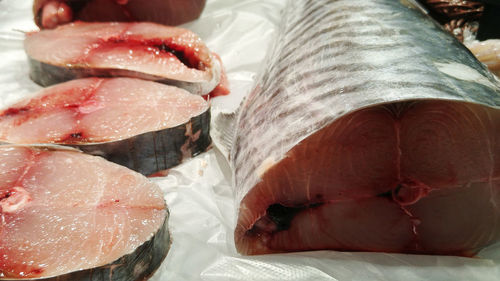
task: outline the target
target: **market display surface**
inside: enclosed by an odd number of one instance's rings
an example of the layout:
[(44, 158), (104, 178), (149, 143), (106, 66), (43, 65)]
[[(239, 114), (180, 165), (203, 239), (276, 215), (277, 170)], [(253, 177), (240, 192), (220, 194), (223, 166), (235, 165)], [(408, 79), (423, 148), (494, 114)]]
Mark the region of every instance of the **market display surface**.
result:
[[(306, 86), (311, 84), (324, 91), (333, 86), (329, 80), (314, 73), (314, 65), (332, 64), (323, 71), (333, 73), (340, 62), (321, 54), (326, 61), (305, 53), (321, 46), (314, 38), (322, 33), (311, 28), (326, 17), (303, 19), (308, 27), (297, 34), (298, 24), (283, 34), (294, 20), (298, 22), (305, 15), (331, 15), (336, 13), (307, 1), (245, 1), (209, 0), (199, 19), (183, 26), (197, 34), (211, 51), (218, 54), (227, 73), (231, 94), (209, 100), (212, 118), (211, 134), (214, 141), (213, 148), (150, 180), (160, 186), (170, 210), (169, 226), (172, 242), (169, 253), (150, 280), (403, 280), (497, 280), (500, 273), (500, 247), (496, 243), (496, 201), (494, 184), (496, 136), (496, 98), (498, 81), (450, 38), (438, 32), (438, 37), (453, 45), (450, 56), (459, 54), (452, 67), (446, 61), (434, 65), (428, 80), (445, 78), (451, 90), (442, 92), (439, 86), (430, 96), (420, 91), (407, 91), (397, 98), (382, 101), (369, 99), (364, 105), (350, 103), (338, 112), (327, 115), (319, 127), (311, 126), (305, 135), (292, 137), (288, 147), (280, 145), (274, 151), (265, 136), (273, 134), (275, 129), (265, 130), (258, 142), (248, 141), (253, 135), (244, 133), (256, 120), (249, 122), (249, 110), (265, 89), (275, 88), (274, 97), (287, 97), (290, 87), (302, 94), (302, 99), (281, 105), (285, 111), (293, 105), (307, 104)], [(241, 251), (238, 212), (243, 194), (260, 189), (234, 189), (233, 180), (238, 181), (238, 165), (234, 165), (239, 146), (254, 152), (258, 163), (258, 152), (271, 151), (254, 170), (266, 185), (274, 172), (283, 168), (280, 156), (290, 151), (289, 171), (299, 172), (291, 179), (300, 184), (291, 192), (284, 190), (263, 204), (255, 225), (247, 225), (242, 237), (264, 237), (256, 245), (265, 252), (326, 249), (330, 246), (292, 248), (285, 238), (282, 249), (273, 239), (284, 233), (297, 240), (297, 235), (315, 243), (325, 241), (307, 233), (309, 229), (298, 223), (304, 214), (312, 216), (318, 209), (339, 214), (336, 199), (309, 203), (278, 200), (280, 194), (299, 199), (302, 190), (319, 190), (326, 197), (330, 196), (327, 190), (315, 187), (316, 182), (307, 182), (299, 175), (308, 162), (321, 168), (319, 161), (309, 160), (303, 155), (310, 152), (323, 156), (319, 148), (328, 153), (340, 153), (354, 162), (365, 159), (388, 160), (379, 169), (364, 163), (347, 167), (336, 162), (330, 163), (333, 168), (351, 175), (352, 182), (370, 182), (353, 191), (334, 189), (333, 196), (356, 194), (341, 206), (358, 201), (366, 203), (364, 195), (375, 196), (372, 208), (360, 213), (359, 208), (351, 207), (351, 215), (372, 213), (376, 221), (367, 220), (369, 226), (380, 227), (378, 213), (390, 204), (388, 216), (396, 219), (382, 222), (390, 225), (400, 220), (403, 230), (410, 234), (400, 239), (365, 239), (381, 232), (352, 228), (346, 245), (362, 246), (364, 250), (416, 252), (468, 255), (474, 258), (452, 256), (354, 252), (322, 251), (242, 257), (236, 250)], [(21, 5), (10, 0), (0, 0), (0, 48), (0, 67), (11, 70), (0, 73), (1, 93), (0, 105), (6, 110), (36, 99), (35, 93), (42, 89), (29, 79), (29, 61), (23, 50), (24, 34), (18, 32), (36, 30), (30, 3)], [(348, 27), (341, 36), (327, 40), (362, 41), (351, 49), (364, 52), (363, 46), (380, 43), (381, 34), (357, 34), (358, 29), (371, 28), (361, 24), (352, 30)], [(451, 237), (457, 237), (444, 246), (436, 237), (424, 234), (427, 228), (451, 228), (440, 220), (444, 212), (435, 212), (436, 207), (452, 210), (454, 222)], [(344, 64), (337, 72), (346, 74), (375, 72), (386, 87), (393, 77), (426, 78), (421, 72), (377, 72), (370, 67), (355, 69)], [(438, 150), (441, 158), (471, 163), (475, 169), (467, 169), (462, 165), (448, 165), (443, 173), (436, 172), (431, 164), (440, 160), (405, 162), (413, 153), (419, 160), (430, 154), (428, 147)], [(292, 126), (298, 131), (324, 107), (338, 108), (334, 103), (322, 102), (314, 111), (302, 114), (299, 106), (292, 121), (277, 127), (285, 133)], [(418, 15), (401, 8), (415, 9), (413, 1), (390, 2), (372, 1), (374, 12), (400, 10), (399, 16)], [(369, 55), (351, 58), (361, 66), (368, 59), (374, 63), (403, 59), (375, 48), (368, 51)], [(348, 17), (349, 1), (326, 2), (347, 13), (335, 19), (353, 23)], [(470, 217), (470, 210), (476, 211), (476, 220), (464, 220), (477, 228), (457, 234), (465, 226), (459, 216)], [(279, 106), (265, 105), (250, 111), (269, 110), (271, 117), (280, 114)], [(415, 43), (412, 50), (420, 50), (422, 58), (407, 58), (416, 62), (426, 61), (426, 48)], [(449, 195), (454, 195), (467, 206), (458, 213)], [(426, 218), (428, 223), (413, 214), (430, 206), (432, 210)], [(349, 149), (336, 150), (334, 146), (322, 145), (326, 140), (361, 153), (348, 153)], [(132, 274), (118, 275), (116, 280), (143, 279)], [(460, 87), (480, 89), (470, 98)], [(364, 82), (360, 87), (342, 89), (361, 91), (374, 85)], [(84, 102), (80, 114), (96, 107)], [(374, 13), (358, 11), (367, 22)], [(437, 28), (432, 24), (422, 29), (424, 38), (430, 40), (425, 28)], [(335, 219), (346, 220), (345, 207)], [(168, 50), (159, 49), (175, 56), (182, 63), (182, 56)], [(278, 61), (284, 56), (293, 63), (287, 65)], [(285, 38), (310, 38), (286, 43)], [(341, 138), (346, 131), (354, 132), (351, 138)], [(372, 27), (395, 29), (393, 24)], [(374, 130), (388, 132), (377, 137)], [(457, 148), (463, 149), (463, 154), (452, 153)], [(357, 172), (374, 177), (356, 177)], [(294, 43), (303, 49), (295, 53)], [(321, 128), (335, 128), (329, 134)], [(369, 249), (374, 245), (382, 245), (380, 249)], [(414, 152), (415, 143), (422, 150)], [(397, 88), (409, 87), (400, 82)], [(394, 92), (384, 91), (385, 98)], [(265, 115), (261, 126), (268, 124)], [(304, 199), (311, 201), (306, 191)], [(422, 121), (426, 126), (415, 126)], [(256, 150), (247, 145), (258, 145)], [(335, 245), (336, 250), (347, 250)], [(10, 202), (8, 194), (3, 201)], [(287, 179), (279, 175), (274, 179)], [(366, 1), (354, 1), (368, 5)], [(443, 154), (439, 147), (447, 149)]]

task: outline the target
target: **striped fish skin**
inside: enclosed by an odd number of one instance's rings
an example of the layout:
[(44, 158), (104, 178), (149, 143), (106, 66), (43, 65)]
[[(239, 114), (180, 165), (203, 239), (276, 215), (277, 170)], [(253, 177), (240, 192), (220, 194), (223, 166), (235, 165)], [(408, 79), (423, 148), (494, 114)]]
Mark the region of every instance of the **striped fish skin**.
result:
[(144, 22), (121, 23), (117, 22), (95, 23), (76, 22), (59, 26), (54, 29), (28, 33), (24, 42), (25, 50), (28, 56), (30, 67), (30, 77), (34, 82), (44, 87), (74, 79), (89, 77), (130, 77), (154, 81), (183, 88), (194, 94), (205, 95), (211, 92), (220, 82), (222, 73), (221, 63), (196, 34), (186, 29)]
[(209, 128), (210, 120), (210, 106), (201, 96), (191, 94), (181, 89), (148, 81), (130, 78), (86, 78), (62, 83), (42, 90), (33, 97), (23, 100), (0, 112), (0, 141), (13, 144), (44, 143), (72, 146), (92, 155), (97, 155), (146, 175), (150, 175), (178, 165), (186, 158), (193, 157), (207, 150), (211, 143)]
[[(469, 255), (500, 239), (500, 217), (497, 179), (499, 126), (500, 85), (492, 74), (459, 42), (428, 17), (415, 2), (386, 0), (339, 0), (305, 1), (289, 1), (274, 48), (268, 59), (268, 68), (240, 108), (230, 158), (233, 166), (236, 203), (239, 209), (235, 237), (236, 249), (243, 254), (262, 254), (276, 252), (327, 249), (465, 255)], [(461, 225), (454, 213), (466, 218)], [(474, 215), (462, 212), (476, 209)], [(464, 208), (470, 198), (470, 209)], [(439, 225), (449, 225), (448, 231)]]

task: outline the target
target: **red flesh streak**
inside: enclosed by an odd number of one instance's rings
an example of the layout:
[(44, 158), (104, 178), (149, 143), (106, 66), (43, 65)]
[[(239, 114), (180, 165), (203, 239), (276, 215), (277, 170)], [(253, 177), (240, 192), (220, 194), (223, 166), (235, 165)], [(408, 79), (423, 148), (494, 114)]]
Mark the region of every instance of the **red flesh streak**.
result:
[(168, 168), (167, 170), (158, 171), (158, 172), (152, 174), (147, 176), (148, 178), (159, 177), (163, 177), (168, 176), (169, 172)]
[(110, 50), (112, 50), (117, 47), (126, 47), (130, 50), (139, 50), (146, 51), (154, 55), (159, 56), (172, 55), (188, 67), (197, 69), (202, 71), (209, 67), (206, 62), (201, 61), (198, 57), (194, 49), (187, 46), (174, 43), (171, 39), (144, 39), (137, 36), (127, 36), (124, 31), (123, 33), (115, 37), (111, 37), (106, 40), (100, 40), (91, 46), (90, 48), (83, 56), (78, 58), (72, 63), (77, 64), (86, 64), (90, 56), (94, 53)]
[[(10, 253), (4, 249), (5, 251), (0, 252), (0, 275), (9, 278), (24, 278), (35, 277), (40, 275), (45, 271), (42, 267), (30, 265), (20, 264), (12, 264), (11, 260), (9, 259), (9, 255), (14, 255), (16, 252)], [(22, 169), (23, 171), (22, 173), (15, 183), (11, 184), (11, 188), (18, 186), (24, 187), (23, 182), (27, 175), (30, 169), (34, 166), (35, 162), (37, 162), (39, 158), (44, 156), (47, 152), (40, 151), (36, 151), (29, 149), (29, 159), (27, 159), (26, 163)], [(0, 211), (1, 218), (2, 217), (1, 221), (4, 222), (13, 215), (1, 213)], [(2, 197), (5, 198), (5, 192)]]
[(44, 271), (44, 269), (40, 267), (37, 267), (19, 264), (8, 268), (12, 271), (8, 271), (4, 270), (8, 267), (5, 266), (8, 261), (8, 254), (6, 254), (0, 253), (0, 266), (1, 264), (3, 269), (0, 269), (0, 279), (1, 277), (10, 278), (33, 278), (41, 275)]
[[(60, 109), (67, 109), (76, 112), (75, 120), (80, 118), (85, 114), (79, 111), (79, 107), (83, 104), (90, 101), (95, 95), (103, 80), (97, 80), (99, 81), (88, 87), (75, 89), (70, 89), (64, 92), (51, 93), (38, 99), (31, 100), (27, 105), (17, 108), (15, 107), (9, 108), (2, 112), (0, 112), (0, 119), (20, 115), (20, 117), (15, 121), (14, 126), (19, 126), (26, 122), (39, 117), (44, 114)], [(52, 140), (53, 143), (73, 144), (88, 141), (85, 136), (84, 132), (83, 132), (77, 128), (74, 132), (68, 134), (66, 137)], [(75, 96), (75, 91), (79, 92), (78, 98), (74, 101), (70, 103), (64, 103), (64, 100), (52, 102), (53, 99), (58, 99), (54, 96)], [(48, 103), (51, 106), (42, 106)]]

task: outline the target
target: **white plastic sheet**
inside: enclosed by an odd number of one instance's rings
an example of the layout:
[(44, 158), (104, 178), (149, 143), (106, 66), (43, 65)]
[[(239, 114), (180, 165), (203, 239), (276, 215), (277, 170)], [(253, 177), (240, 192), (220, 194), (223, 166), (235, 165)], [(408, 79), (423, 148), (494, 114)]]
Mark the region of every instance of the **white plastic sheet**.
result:
[[(215, 148), (169, 171), (168, 177), (152, 178), (163, 189), (171, 214), (169, 223), (173, 241), (171, 250), (161, 267), (153, 276), (153, 280), (304, 280), (500, 280), (500, 247), (492, 246), (480, 253), (483, 258), (470, 258), (370, 253), (346, 253), (327, 251), (246, 257), (237, 254), (234, 247), (233, 236), (235, 213), (229, 167), (223, 156)], [(252, 89), (254, 81), (260, 72), (266, 55), (271, 48), (280, 17), (280, 10), (286, 5), (286, 0), (209, 0), (200, 20), (184, 25), (200, 35), (211, 49), (220, 55), (226, 68), (232, 93), (228, 96), (212, 99), (213, 112), (232, 112), (239, 104), (241, 99)], [(36, 29), (31, 16), (31, 1), (0, 0), (0, 93), (0, 107), (4, 107), (41, 88), (29, 80), (27, 60), (22, 47), (23, 32)]]

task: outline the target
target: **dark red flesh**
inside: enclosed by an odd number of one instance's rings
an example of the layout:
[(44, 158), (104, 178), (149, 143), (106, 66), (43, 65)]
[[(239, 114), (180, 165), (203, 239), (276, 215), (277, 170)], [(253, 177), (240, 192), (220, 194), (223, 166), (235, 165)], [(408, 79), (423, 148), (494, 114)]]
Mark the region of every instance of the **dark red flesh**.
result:
[(241, 204), (252, 210), (240, 211), (237, 228), (235, 232), (237, 248), (241, 253), (248, 254), (329, 249), (348, 251), (370, 251), (471, 256), (486, 246), (500, 240), (500, 113), (494, 109), (464, 103), (440, 101), (418, 101), (410, 103), (380, 106), (359, 111), (342, 118), (298, 144), (277, 164), (267, 170), (258, 184), (246, 195)]

